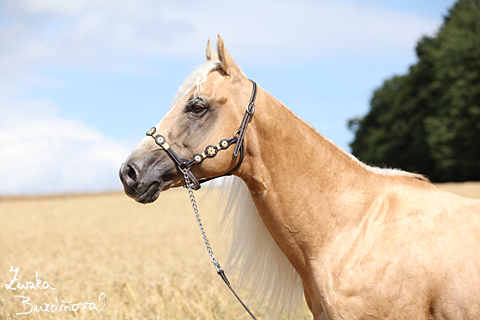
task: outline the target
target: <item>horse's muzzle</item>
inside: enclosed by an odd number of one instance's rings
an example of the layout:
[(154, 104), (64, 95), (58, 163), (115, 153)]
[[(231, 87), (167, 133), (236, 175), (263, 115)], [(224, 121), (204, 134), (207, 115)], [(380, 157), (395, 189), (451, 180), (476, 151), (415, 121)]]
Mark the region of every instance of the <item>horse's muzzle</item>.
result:
[(119, 176), (124, 188), (125, 193), (136, 201), (144, 204), (153, 202), (157, 199), (161, 191), (169, 188), (173, 183), (175, 178), (179, 173), (174, 164), (168, 159), (164, 159), (164, 161), (158, 157), (150, 157), (150, 160), (133, 156), (126, 161), (121, 167), (119, 171)]

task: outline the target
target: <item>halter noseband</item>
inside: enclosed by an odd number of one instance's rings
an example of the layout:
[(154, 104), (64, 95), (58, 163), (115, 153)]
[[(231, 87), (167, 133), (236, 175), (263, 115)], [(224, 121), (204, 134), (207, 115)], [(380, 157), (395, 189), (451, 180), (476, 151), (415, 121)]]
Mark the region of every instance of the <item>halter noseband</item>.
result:
[[(165, 137), (156, 132), (156, 128), (153, 127), (145, 134), (154, 138), (156, 144), (163, 148), (181, 171), (189, 177), (193, 185), (192, 189), (196, 190), (200, 189), (202, 183), (209, 181), (216, 178), (232, 175), (240, 166), (243, 160), (244, 154), (244, 136), (249, 122), (255, 111), (255, 101), (257, 93), (257, 84), (251, 80), (253, 87), (251, 97), (241, 124), (238, 130), (234, 134), (234, 136), (228, 139), (223, 139), (216, 145), (208, 145), (203, 153), (194, 155), (191, 160), (180, 158), (173, 150), (166, 141)], [(201, 163), (206, 157), (215, 157), (220, 150), (229, 148), (232, 144), (236, 144), (233, 155), (236, 157), (240, 154), (239, 160), (234, 168), (224, 175), (202, 179), (198, 180), (190, 170), (190, 167), (195, 164)]]

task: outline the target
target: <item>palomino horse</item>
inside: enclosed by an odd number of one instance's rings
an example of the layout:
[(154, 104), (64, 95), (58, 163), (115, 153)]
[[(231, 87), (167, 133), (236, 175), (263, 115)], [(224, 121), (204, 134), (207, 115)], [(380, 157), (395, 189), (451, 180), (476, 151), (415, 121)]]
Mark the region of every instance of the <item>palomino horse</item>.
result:
[[(308, 124), (297, 117), (280, 102), (259, 87), (255, 101), (256, 111), (248, 120), (243, 139), (237, 139), (235, 143), (244, 143), (244, 161), (233, 174), (237, 177), (230, 186), (233, 230), (232, 260), (244, 271), (243, 277), (262, 289), (273, 304), (287, 305), (303, 294), (315, 319), (480, 319), (480, 201), (461, 197), (439, 189), (422, 176), (397, 170), (375, 168), (365, 165), (333, 144)], [(159, 132), (179, 158), (192, 159), (198, 154), (205, 158), (205, 146), (216, 144), (231, 136), (239, 137), (239, 132), (234, 133), (240, 123), (252, 94), (252, 83), (235, 63), (218, 37), (217, 54), (207, 44), (207, 62), (189, 76), (176, 94), (169, 111), (153, 131)], [(162, 147), (150, 136), (146, 136), (121, 167), (120, 174), (126, 194), (142, 203), (154, 202), (161, 191), (184, 185), (184, 173)], [(235, 168), (239, 159), (231, 148), (224, 149), (215, 147), (219, 154), (191, 166), (191, 172), (197, 179), (221, 176)]]

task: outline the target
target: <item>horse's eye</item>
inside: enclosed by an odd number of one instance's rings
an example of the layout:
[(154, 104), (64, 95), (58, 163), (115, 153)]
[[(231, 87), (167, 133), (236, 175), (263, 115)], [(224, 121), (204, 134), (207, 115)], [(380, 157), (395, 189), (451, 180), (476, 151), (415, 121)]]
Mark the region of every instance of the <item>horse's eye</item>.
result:
[(192, 106), (191, 109), (194, 113), (201, 113), (204, 109), (205, 111), (205, 106), (197, 104), (196, 104)]

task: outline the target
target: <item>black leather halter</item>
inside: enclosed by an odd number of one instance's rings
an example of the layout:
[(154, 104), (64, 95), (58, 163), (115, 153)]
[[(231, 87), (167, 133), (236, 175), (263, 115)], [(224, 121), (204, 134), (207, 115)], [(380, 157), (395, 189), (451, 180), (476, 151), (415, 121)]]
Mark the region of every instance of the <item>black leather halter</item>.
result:
[[(193, 184), (192, 189), (196, 190), (200, 189), (202, 183), (209, 181), (216, 178), (232, 175), (240, 166), (243, 160), (244, 154), (244, 136), (249, 122), (255, 111), (255, 101), (257, 93), (257, 84), (251, 80), (253, 87), (251, 97), (241, 124), (239, 128), (235, 133), (234, 136), (228, 139), (223, 139), (216, 145), (210, 145), (206, 147), (204, 152), (200, 154), (196, 154), (191, 160), (180, 158), (173, 150), (166, 141), (165, 137), (156, 132), (156, 128), (154, 127), (149, 130), (145, 135), (153, 137), (156, 143), (157, 144), (164, 149), (177, 166), (182, 172), (187, 174)], [(233, 155), (236, 157), (240, 154), (239, 160), (234, 168), (224, 175), (211, 177), (198, 180), (190, 170), (191, 165), (200, 163), (205, 159), (209, 157), (214, 157), (217, 155), (218, 151), (229, 148), (232, 144), (236, 144)]]

